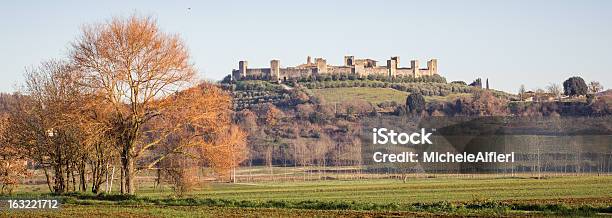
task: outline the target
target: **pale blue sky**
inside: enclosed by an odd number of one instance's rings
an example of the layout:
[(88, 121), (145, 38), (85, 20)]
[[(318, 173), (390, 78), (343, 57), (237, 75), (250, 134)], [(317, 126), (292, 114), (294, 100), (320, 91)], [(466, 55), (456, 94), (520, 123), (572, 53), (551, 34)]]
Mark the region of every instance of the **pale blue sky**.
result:
[(580, 75), (587, 81), (598, 80), (607, 88), (612, 87), (612, 1), (372, 1), (358, 1), (306, 0), (302, 1), (89, 1), (21, 1), (0, 3), (0, 91), (7, 92), (15, 90), (15, 85), (23, 82), (24, 68), (35, 65), (46, 59), (66, 57), (69, 42), (77, 37), (83, 24), (103, 21), (113, 16), (127, 16), (135, 12), (156, 17), (162, 30), (180, 34), (190, 49), (192, 59), (203, 78), (219, 80), (236, 68), (239, 60), (249, 60), (249, 67), (267, 67), (271, 58), (280, 59), (282, 67), (303, 63), (308, 55), (327, 58), (329, 64), (341, 65), (345, 54), (376, 59), (383, 62), (391, 56), (401, 56), (401, 65), (408, 65), (410, 59), (419, 59), (422, 63), (431, 58), (438, 58), (439, 72), (450, 81), (457, 80), (471, 81), (477, 77), (489, 78), (492, 87), (515, 93), (522, 83), (529, 89), (544, 87), (552, 82), (560, 83), (569, 76)]

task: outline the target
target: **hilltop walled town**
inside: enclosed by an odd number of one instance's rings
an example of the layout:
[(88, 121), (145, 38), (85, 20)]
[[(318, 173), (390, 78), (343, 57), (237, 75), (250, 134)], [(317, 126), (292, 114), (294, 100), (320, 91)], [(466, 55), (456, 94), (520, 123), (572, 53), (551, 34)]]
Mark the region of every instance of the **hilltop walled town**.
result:
[(404, 76), (411, 76), (416, 77), (438, 75), (437, 63), (437, 59), (432, 59), (427, 62), (427, 68), (420, 68), (418, 60), (410, 60), (410, 67), (400, 67), (400, 58), (397, 56), (391, 57), (387, 62), (385, 66), (379, 66), (378, 61), (371, 59), (357, 59), (353, 56), (344, 56), (344, 65), (338, 66), (328, 65), (326, 59), (320, 58), (315, 58), (314, 63), (309, 55), (305, 63), (292, 67), (280, 67), (280, 60), (270, 60), (270, 68), (248, 68), (248, 61), (239, 61), (239, 68), (232, 71), (232, 80), (236, 81), (254, 79), (266, 80), (278, 82), (301, 78), (310, 76), (315, 77), (321, 74), (353, 74), (359, 77), (375, 74), (382, 75), (388, 75), (389, 77)]

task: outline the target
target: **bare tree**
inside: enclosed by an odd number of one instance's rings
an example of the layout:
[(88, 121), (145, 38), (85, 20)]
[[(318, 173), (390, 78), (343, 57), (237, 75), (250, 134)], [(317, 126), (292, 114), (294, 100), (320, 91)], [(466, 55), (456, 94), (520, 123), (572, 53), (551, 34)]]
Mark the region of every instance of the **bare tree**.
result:
[(146, 141), (156, 140), (160, 141), (156, 158), (143, 168), (150, 168), (171, 155), (179, 155), (186, 159), (191, 159), (206, 166), (210, 166), (222, 178), (230, 178), (230, 173), (246, 156), (246, 135), (237, 125), (232, 125), (230, 108), (231, 104), (230, 96), (219, 88), (209, 84), (200, 85), (178, 93), (159, 102), (159, 107), (166, 108), (165, 112), (154, 118), (152, 124), (147, 126), (147, 132), (151, 137)]
[(159, 30), (154, 19), (147, 17), (139, 17), (134, 15), (126, 19), (115, 18), (105, 23), (90, 25), (83, 28), (82, 35), (72, 45), (71, 57), (76, 65), (83, 73), (83, 83), (91, 92), (100, 97), (100, 104), (107, 104), (112, 106), (112, 129), (121, 155), (122, 171), (124, 176), (122, 193), (134, 194), (135, 159), (146, 150), (158, 144), (161, 140), (153, 140), (147, 144), (139, 144), (142, 133), (141, 128), (152, 119), (162, 113), (164, 107), (153, 107), (155, 100), (160, 99), (179, 90), (194, 79), (195, 71), (190, 63), (187, 49), (177, 35), (166, 34)]
[(181, 155), (170, 155), (161, 162), (164, 181), (165, 181), (171, 184), (174, 191), (177, 196), (183, 196), (188, 192), (193, 190), (198, 183), (198, 177), (197, 162), (193, 159), (185, 157)]
[(550, 85), (546, 87), (547, 91), (554, 97), (559, 100), (560, 100), (562, 91), (561, 86), (555, 83), (551, 83)]
[(9, 125), (9, 118), (7, 114), (0, 112), (0, 195), (5, 194), (11, 194), (14, 188), (18, 185), (20, 180), (30, 175), (26, 167), (27, 160), (24, 154), (24, 150), (19, 147), (6, 142), (10, 137), (10, 132), (6, 131)]
[[(21, 147), (26, 152), (28, 156), (42, 166), (46, 176), (49, 187), (53, 192), (60, 193), (71, 190), (76, 192), (76, 176), (79, 175), (80, 182), (79, 187), (83, 192), (86, 187), (85, 168), (86, 155), (85, 140), (82, 129), (78, 126), (78, 122), (74, 122), (77, 109), (82, 103), (78, 86), (75, 82), (78, 76), (73, 67), (62, 61), (51, 61), (42, 63), (38, 68), (30, 69), (26, 74), (26, 89), (27, 97), (23, 97), (16, 101), (10, 114), (9, 131), (13, 133), (8, 139), (8, 144)], [(53, 174), (51, 178), (49, 174), (50, 169)]]
[(593, 94), (597, 93), (603, 90), (603, 87), (599, 82), (595, 81), (591, 81), (588, 85), (589, 92)]

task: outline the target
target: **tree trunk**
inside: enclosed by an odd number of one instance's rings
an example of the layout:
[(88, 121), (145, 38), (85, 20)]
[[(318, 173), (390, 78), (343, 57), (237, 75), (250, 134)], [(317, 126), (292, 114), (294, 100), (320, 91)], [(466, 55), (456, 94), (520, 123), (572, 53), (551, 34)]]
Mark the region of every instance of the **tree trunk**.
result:
[(51, 182), (48, 171), (47, 172), (47, 168), (43, 168), (45, 174), (46, 180), (48, 187), (51, 192), (54, 192), (54, 189), (52, 187)]
[(64, 193), (66, 186), (66, 184), (64, 178), (63, 168), (60, 166), (55, 165), (54, 168), (54, 175), (55, 179), (54, 180), (54, 192), (59, 194)]
[(133, 159), (129, 153), (130, 148), (126, 150), (128, 151), (124, 151), (124, 157), (122, 160), (123, 169), (124, 173), (124, 184), (125, 188), (122, 193), (123, 194), (129, 194), (133, 195), (135, 193), (134, 184), (134, 172), (135, 174), (134, 168), (134, 164)]
[[(123, 142), (122, 160), (122, 164), (124, 180), (124, 189), (121, 194), (126, 194), (135, 195), (134, 179), (135, 181), (134, 175), (135, 177), (134, 161), (135, 155), (133, 150), (134, 150), (140, 127), (140, 122), (138, 116), (132, 115), (130, 123), (127, 127), (128, 134), (124, 136), (122, 143)], [(136, 113), (136, 109), (132, 108), (135, 115)]]
[(72, 188), (73, 190), (71, 191), (76, 192), (77, 189), (75, 188), (77, 187), (76, 182), (76, 178), (74, 172), (76, 170), (72, 169), (69, 171), (72, 179)]
[(124, 179), (125, 177), (125, 173), (123, 165), (124, 165), (123, 162), (124, 162), (123, 157), (121, 161), (120, 176), (120, 193), (123, 194), (125, 193), (125, 181), (124, 183), (125, 179)]
[(103, 183), (106, 183), (105, 191), (109, 190), (108, 189), (108, 169), (109, 167), (101, 144), (98, 144), (95, 146), (96, 150), (96, 156), (95, 161), (91, 162), (92, 182), (92, 192), (96, 194), (100, 192), (102, 188)]
[(87, 189), (86, 173), (86, 165), (85, 160), (82, 160), (80, 164), (81, 164), (79, 168), (80, 180), (81, 191), (84, 191), (84, 193)]
[(111, 193), (112, 191), (113, 183), (114, 179), (115, 167), (113, 164), (112, 172), (110, 178), (110, 183), (108, 187), (107, 193)]
[(105, 168), (106, 169), (104, 174), (105, 178), (105, 192), (108, 193), (109, 193), (109, 172), (108, 170), (109, 166), (107, 162)]

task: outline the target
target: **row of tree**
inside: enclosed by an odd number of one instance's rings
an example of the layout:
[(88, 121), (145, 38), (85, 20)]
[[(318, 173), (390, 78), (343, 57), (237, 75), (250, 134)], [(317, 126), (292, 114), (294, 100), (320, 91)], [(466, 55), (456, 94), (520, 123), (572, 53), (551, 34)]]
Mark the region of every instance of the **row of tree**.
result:
[(427, 96), (446, 96), (455, 93), (470, 93), (476, 91), (476, 89), (472, 87), (454, 83), (396, 83), (366, 80), (364, 81), (335, 81), (315, 82), (303, 83), (302, 85), (310, 89), (338, 88), (353, 87), (360, 87), (383, 88), (390, 88), (401, 91), (413, 93), (417, 92)]
[(446, 79), (438, 74), (429, 76), (429, 75), (417, 77), (410, 75), (399, 75), (392, 77), (385, 74), (369, 74), (365, 76), (360, 76), (353, 74), (339, 73), (341, 74), (322, 74), (314, 77), (312, 76), (302, 77), (296, 80), (299, 82), (303, 83), (308, 82), (313, 82), (336, 81), (350, 81), (354, 80), (367, 81), (365, 80), (374, 81), (401, 83), (429, 82), (434, 83), (446, 83)]
[[(544, 89), (537, 88), (533, 93), (534, 100), (538, 101), (542, 100), (543, 96), (548, 95), (556, 99), (560, 99), (563, 95), (571, 97), (586, 96), (591, 98), (595, 97), (593, 95), (603, 90), (604, 87), (597, 81), (591, 81), (588, 85), (583, 78), (576, 76), (569, 78), (563, 82), (563, 86), (561, 88), (557, 83), (552, 83)], [(521, 85), (518, 92), (521, 99), (527, 97), (527, 91), (524, 85)]]
[[(115, 18), (107, 22), (84, 27), (82, 33), (70, 46), (69, 56), (63, 60), (51, 60), (27, 71), (25, 86), (21, 93), (14, 94), (2, 113), (1, 150), (2, 164), (0, 171), (2, 175), (15, 178), (25, 174), (25, 162), (32, 168), (44, 171), (50, 190), (56, 193), (90, 189), (95, 193), (102, 191), (103, 184), (112, 187), (115, 166), (119, 165), (120, 193), (134, 194), (136, 190), (135, 182), (137, 174), (144, 170), (157, 168), (163, 170), (172, 180), (176, 180), (177, 189), (184, 191), (185, 179), (193, 176), (194, 168), (207, 166), (214, 168), (218, 175), (229, 175), (229, 170), (239, 164), (245, 155), (245, 134), (231, 122), (231, 96), (214, 85), (203, 83), (195, 86), (195, 70), (189, 60), (187, 49), (179, 37), (159, 30), (153, 18), (133, 16), (127, 18)], [(10, 185), (12, 181), (0, 179), (1, 185)]]

